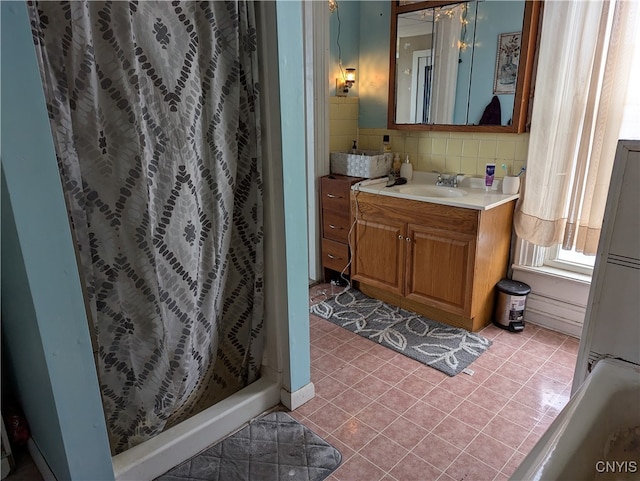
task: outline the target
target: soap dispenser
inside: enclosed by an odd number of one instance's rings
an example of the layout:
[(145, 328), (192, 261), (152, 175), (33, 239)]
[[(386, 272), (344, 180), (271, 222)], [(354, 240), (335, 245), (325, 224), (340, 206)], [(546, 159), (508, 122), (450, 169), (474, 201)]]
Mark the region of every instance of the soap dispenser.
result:
[(412, 180), (413, 173), (413, 169), (412, 165), (409, 160), (409, 156), (407, 153), (405, 162), (401, 165), (400, 172), (400, 177), (404, 177), (408, 181)]

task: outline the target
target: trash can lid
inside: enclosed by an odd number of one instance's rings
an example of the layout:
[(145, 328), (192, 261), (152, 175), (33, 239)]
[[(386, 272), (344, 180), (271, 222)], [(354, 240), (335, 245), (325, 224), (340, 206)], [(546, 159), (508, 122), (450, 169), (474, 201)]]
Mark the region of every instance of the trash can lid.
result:
[(517, 295), (525, 295), (530, 294), (531, 290), (530, 286), (526, 284), (521, 282), (508, 279), (503, 279), (498, 282), (496, 286), (499, 290), (508, 294)]

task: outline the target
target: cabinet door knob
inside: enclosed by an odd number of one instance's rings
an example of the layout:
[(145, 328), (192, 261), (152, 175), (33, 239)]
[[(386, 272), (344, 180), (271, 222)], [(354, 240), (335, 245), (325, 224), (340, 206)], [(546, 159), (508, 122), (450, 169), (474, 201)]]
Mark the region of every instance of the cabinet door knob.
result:
[(336, 259), (341, 260), (342, 258), (338, 256), (335, 256), (331, 254), (327, 254), (327, 256), (331, 259)]
[(329, 193), (328, 192), (327, 197), (332, 198), (343, 198), (342, 196), (336, 195)]
[(411, 242), (411, 239), (408, 237), (406, 237), (405, 240), (407, 242)]
[(405, 239), (404, 238), (402, 235), (398, 235), (398, 239), (401, 240)]

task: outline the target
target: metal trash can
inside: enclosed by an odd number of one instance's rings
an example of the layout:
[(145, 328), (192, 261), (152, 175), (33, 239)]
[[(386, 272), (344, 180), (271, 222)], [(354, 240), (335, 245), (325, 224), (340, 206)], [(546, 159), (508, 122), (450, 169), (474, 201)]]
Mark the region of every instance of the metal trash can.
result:
[(497, 288), (494, 318), (494, 324), (499, 327), (514, 332), (521, 332), (524, 328), (524, 315), (527, 295), (531, 292), (530, 286), (524, 283), (507, 279), (503, 279), (496, 284), (496, 290)]

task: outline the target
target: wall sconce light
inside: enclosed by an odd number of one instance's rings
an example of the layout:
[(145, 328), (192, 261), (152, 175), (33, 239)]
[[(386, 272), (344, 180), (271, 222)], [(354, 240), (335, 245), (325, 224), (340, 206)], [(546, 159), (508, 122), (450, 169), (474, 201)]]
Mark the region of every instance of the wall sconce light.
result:
[(340, 96), (343, 97), (348, 95), (349, 89), (353, 87), (353, 86), (356, 81), (356, 68), (346, 68), (343, 75), (343, 79), (336, 79), (336, 96)]

